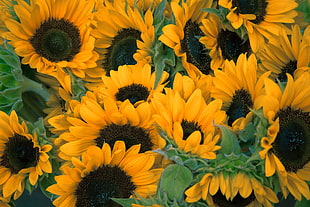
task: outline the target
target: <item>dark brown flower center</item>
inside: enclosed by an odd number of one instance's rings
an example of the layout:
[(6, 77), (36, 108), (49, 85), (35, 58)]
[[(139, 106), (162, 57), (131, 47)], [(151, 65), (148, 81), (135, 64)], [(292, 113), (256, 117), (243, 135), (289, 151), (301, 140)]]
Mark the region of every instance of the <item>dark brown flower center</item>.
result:
[(1, 165), (9, 169), (13, 174), (17, 174), (21, 169), (23, 169), (36, 166), (39, 159), (39, 149), (38, 147), (34, 147), (33, 141), (26, 138), (26, 137), (18, 134), (14, 134), (14, 136), (9, 138), (8, 139), (7, 143), (5, 143), (5, 148), (2, 156), (0, 160)]
[(288, 73), (294, 77), (294, 73), (297, 68), (297, 61), (295, 60), (290, 60), (282, 69), (281, 67), (281, 72), (278, 76), (279, 81), (282, 82), (287, 82), (287, 78), (286, 73)]
[(276, 138), (273, 144), (272, 150), (274, 153), (280, 160), (288, 172), (297, 172), (298, 169), (302, 169), (304, 165), (308, 163), (310, 159), (310, 112), (304, 112), (299, 109), (296, 110), (290, 107), (286, 107), (285, 109), (280, 109), (276, 116), (279, 117), (280, 128)]
[(219, 191), (213, 196), (212, 195), (213, 202), (219, 207), (244, 207), (248, 205), (254, 201), (255, 199), (255, 194), (252, 192), (247, 198), (243, 198), (238, 192), (237, 195), (231, 200), (227, 200), (225, 196)]
[(228, 30), (224, 30), (222, 29), (219, 33), (217, 37), (218, 47), (221, 49), (223, 58), (225, 59), (232, 60), (236, 63), (238, 58), (242, 53), (247, 53), (248, 56), (252, 53), (250, 45), (249, 40), (244, 40), (239, 37), (237, 33)]
[(141, 32), (135, 29), (131, 28), (126, 28), (119, 31), (112, 41), (111, 46), (107, 49), (107, 53), (105, 59), (103, 63), (103, 67), (106, 71), (106, 75), (108, 76), (110, 75), (110, 71), (113, 70), (117, 71), (119, 66), (126, 65), (134, 65), (137, 63), (136, 60), (134, 60), (133, 56), (136, 52), (138, 48), (137, 45), (137, 40), (141, 40)]
[(266, 14), (266, 10), (268, 2), (265, 1), (267, 0), (233, 0), (232, 3), (232, 8), (238, 7), (237, 8), (235, 11), (235, 13), (239, 14), (253, 14), (257, 17), (256, 18), (255, 20), (249, 20), (252, 22), (256, 24), (260, 24), (263, 21)]
[(115, 124), (113, 123), (106, 126), (102, 129), (100, 130), (99, 137), (95, 139), (95, 141), (98, 147), (102, 147), (104, 143), (108, 143), (112, 148), (114, 145), (115, 141), (119, 140), (124, 141), (127, 149), (134, 145), (141, 144), (140, 151), (141, 152), (143, 152), (148, 151), (152, 149), (153, 145), (150, 132), (148, 129), (145, 129), (137, 126), (133, 126), (129, 124), (121, 125)]
[(208, 74), (212, 71), (210, 67), (211, 58), (210, 57), (207, 50), (202, 43), (199, 42), (199, 38), (204, 35), (200, 28), (199, 27), (198, 23), (188, 20), (184, 28), (184, 37), (181, 41), (181, 50), (186, 53), (187, 59), (188, 62), (193, 64), (194, 65), (204, 74)]
[(102, 166), (86, 175), (78, 185), (75, 192), (76, 200), (76, 207), (122, 207), (110, 198), (129, 198), (133, 192), (137, 188), (131, 180), (131, 176), (127, 175), (123, 170), (116, 166)]
[(249, 108), (253, 107), (253, 103), (252, 98), (248, 91), (244, 89), (238, 89), (240, 90), (236, 90), (235, 93), (232, 98), (232, 102), (229, 107), (226, 113), (229, 116), (228, 123), (229, 126), (232, 126), (233, 122), (239, 118), (244, 117), (250, 112)]
[(150, 93), (147, 87), (146, 87), (141, 84), (134, 84), (136, 83), (120, 88), (119, 89), (117, 93), (115, 94), (116, 100), (120, 101), (124, 101), (127, 99), (133, 104), (134, 104), (139, 101), (146, 101)]
[(50, 18), (41, 24), (29, 41), (34, 48), (35, 52), (41, 56), (52, 62), (69, 61), (73, 60), (75, 55), (80, 52), (81, 44), (81, 39), (79, 29), (72, 23), (65, 19), (60, 19)]
[(202, 131), (200, 126), (199, 126), (197, 122), (185, 120), (183, 119), (181, 123), (181, 124), (183, 131), (183, 140), (185, 140), (195, 131), (199, 131), (201, 133), (202, 137), (202, 138), (200, 142), (200, 144), (203, 144), (203, 135), (204, 135)]

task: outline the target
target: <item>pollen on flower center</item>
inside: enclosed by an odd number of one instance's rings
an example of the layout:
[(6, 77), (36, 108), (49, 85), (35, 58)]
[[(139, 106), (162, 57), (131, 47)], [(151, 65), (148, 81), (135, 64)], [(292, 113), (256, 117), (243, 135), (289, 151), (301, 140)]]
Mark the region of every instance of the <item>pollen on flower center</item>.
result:
[(266, 0), (233, 0), (232, 3), (232, 8), (238, 7), (237, 8), (235, 12), (238, 14), (240, 13), (243, 14), (253, 14), (257, 17), (256, 18), (255, 20), (249, 20), (252, 22), (256, 24), (260, 24), (263, 20), (264, 22), (264, 17), (266, 13), (266, 9), (268, 2), (267, 4)]
[(102, 129), (100, 130), (99, 137), (95, 139), (95, 141), (98, 147), (102, 147), (104, 143), (108, 143), (112, 148), (114, 145), (115, 141), (120, 140), (124, 141), (126, 148), (129, 148), (134, 145), (141, 144), (140, 151), (141, 152), (143, 152), (148, 151), (152, 149), (153, 145), (150, 132), (146, 129), (137, 126), (133, 126), (129, 124), (120, 125), (112, 123), (106, 126)]
[(81, 40), (80, 33), (77, 27), (66, 19), (60, 19), (58, 20), (54, 18), (50, 18), (41, 24), (29, 41), (34, 48), (37, 54), (43, 57), (52, 62), (69, 61), (73, 59), (76, 54), (80, 52), (81, 44)]
[(253, 102), (251, 96), (247, 90), (243, 89), (238, 89), (240, 90), (236, 90), (234, 95), (232, 98), (232, 102), (229, 107), (227, 111), (227, 115), (229, 116), (228, 123), (228, 125), (232, 126), (232, 124), (236, 119), (247, 116), (245, 115), (250, 112), (249, 108), (253, 107)]
[(137, 63), (133, 56), (136, 52), (138, 48), (137, 45), (137, 40), (141, 40), (141, 32), (135, 29), (131, 28), (128, 28), (120, 30), (117, 35), (114, 38), (109, 48), (107, 48), (108, 52), (107, 53), (106, 58), (103, 64), (103, 68), (107, 71), (106, 74), (108, 76), (110, 75), (110, 71), (113, 70), (117, 71), (119, 66), (126, 65), (134, 65)]
[(5, 144), (5, 148), (4, 153), (0, 160), (2, 166), (3, 166), (11, 170), (12, 173), (16, 174), (22, 169), (23, 169), (36, 166), (39, 158), (39, 149), (38, 147), (34, 147), (33, 144), (32, 140), (30, 140), (23, 136), (18, 134), (14, 134), (14, 136), (9, 138), (7, 143)]
[(149, 92), (148, 88), (147, 88), (141, 84), (134, 84), (136, 83), (120, 88), (119, 89), (115, 96), (117, 101), (125, 101), (127, 98), (133, 104), (134, 104), (139, 101), (146, 101), (148, 97), (150, 92)]
[(300, 169), (306, 164), (310, 161), (310, 143), (309, 139), (310, 135), (310, 116), (309, 112), (304, 112), (301, 110), (295, 110), (290, 107), (280, 110), (277, 114), (277, 117), (279, 117), (280, 129), (276, 138), (273, 144), (273, 151), (283, 164), (287, 171), (291, 172), (295, 172)]
[(219, 33), (217, 39), (218, 44), (222, 52), (222, 55), (224, 59), (232, 60), (236, 62), (241, 53), (247, 53), (247, 55), (251, 55), (251, 49), (250, 45), (249, 40), (244, 40), (239, 37), (237, 33), (228, 30), (224, 30), (222, 29)]
[(212, 70), (210, 69), (210, 65), (211, 59), (206, 48), (204, 48), (203, 44), (199, 42), (199, 38), (204, 35), (200, 28), (199, 27), (198, 23), (188, 20), (184, 28), (184, 37), (181, 41), (181, 50), (187, 54), (187, 60), (190, 64), (191, 63), (197, 67), (203, 74), (209, 74)]
[(213, 202), (218, 205), (216, 206), (225, 207), (243, 207), (247, 206), (256, 199), (255, 194), (252, 192), (247, 198), (243, 198), (239, 193), (231, 200), (227, 200), (225, 196), (219, 191), (213, 196), (212, 195)]
[(116, 166), (103, 166), (87, 174), (79, 184), (75, 192), (76, 198), (76, 206), (79, 207), (107, 206), (112, 207), (119, 207), (122, 206), (114, 202), (111, 198), (129, 198), (132, 193), (136, 188), (134, 184), (131, 180), (131, 176), (127, 175), (123, 170)]

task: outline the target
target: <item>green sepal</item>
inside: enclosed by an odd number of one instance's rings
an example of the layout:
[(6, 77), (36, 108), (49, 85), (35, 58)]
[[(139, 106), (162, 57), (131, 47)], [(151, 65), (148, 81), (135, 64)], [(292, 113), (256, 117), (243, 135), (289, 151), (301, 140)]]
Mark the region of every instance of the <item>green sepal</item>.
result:
[(124, 207), (131, 207), (133, 206), (131, 205), (136, 203), (136, 199), (128, 198), (111, 198), (112, 200), (121, 205)]
[(220, 144), (221, 148), (219, 151), (219, 153), (226, 154), (232, 154), (232, 153), (236, 154), (240, 154), (241, 150), (237, 136), (229, 129), (225, 126), (219, 125), (215, 125), (218, 127), (219, 127), (222, 133), (221, 143)]
[(296, 9), (298, 11), (303, 12), (303, 17), (305, 22), (310, 23), (310, 2), (308, 0), (305, 0), (301, 1)]
[(161, 178), (159, 182), (159, 190), (167, 193), (168, 198), (172, 201), (176, 199), (178, 201), (183, 199), (184, 191), (190, 184), (193, 178), (192, 173), (187, 167), (180, 165), (176, 164), (172, 164), (167, 167), (163, 172)]

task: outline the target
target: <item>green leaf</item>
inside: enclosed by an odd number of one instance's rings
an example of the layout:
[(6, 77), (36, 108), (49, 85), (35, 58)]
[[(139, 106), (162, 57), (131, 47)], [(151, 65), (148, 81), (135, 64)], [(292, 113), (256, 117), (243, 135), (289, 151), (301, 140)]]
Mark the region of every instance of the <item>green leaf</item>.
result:
[(219, 125), (215, 125), (219, 127), (222, 133), (222, 139), (220, 146), (222, 147), (219, 151), (220, 153), (227, 154), (232, 154), (232, 153), (236, 154), (240, 154), (241, 151), (237, 136), (229, 129), (227, 127)]
[(41, 190), (44, 195), (52, 200), (55, 198), (55, 195), (45, 190), (48, 188), (48, 187), (56, 183), (54, 174), (44, 174), (44, 176), (42, 176), (40, 182), (39, 180), (39, 185)]
[(165, 192), (170, 200), (181, 200), (184, 194), (184, 191), (190, 184), (193, 178), (191, 171), (186, 167), (181, 165), (176, 164), (172, 164), (167, 167), (163, 172), (161, 178), (159, 186), (161, 191)]
[(296, 207), (309, 207), (310, 205), (310, 200), (306, 200), (304, 197), (301, 201), (296, 201), (295, 206)]

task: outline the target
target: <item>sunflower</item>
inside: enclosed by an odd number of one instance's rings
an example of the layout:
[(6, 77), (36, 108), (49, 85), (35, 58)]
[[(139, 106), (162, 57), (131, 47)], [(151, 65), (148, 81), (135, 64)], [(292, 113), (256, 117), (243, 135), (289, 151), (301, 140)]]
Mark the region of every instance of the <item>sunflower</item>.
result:
[(202, 25), (201, 29), (204, 34), (199, 40), (206, 48), (210, 50), (209, 56), (212, 58), (211, 63), (211, 67), (214, 71), (225, 66), (225, 60), (232, 60), (236, 62), (240, 54), (247, 53), (249, 56), (252, 52), (252, 51), (248, 40), (245, 40), (239, 36), (236, 32), (224, 26), (220, 17), (214, 14), (210, 14), (207, 19), (202, 19)]
[(275, 171), (278, 176), (282, 191), (285, 197), (288, 195), (288, 190), (297, 200), (301, 200), (302, 194), (306, 199), (310, 199), (310, 194), (309, 187), (307, 183), (310, 179), (310, 148), (309, 136), (310, 134), (310, 107), (309, 100), (310, 89), (309, 85), (310, 77), (309, 73), (304, 73), (299, 78), (294, 81), (291, 75), (287, 74), (287, 83), (283, 93), (277, 84), (270, 79), (265, 79), (265, 84), (266, 94), (262, 100), (264, 116), (269, 120), (268, 136), (261, 138), (261, 145), (263, 149), (259, 152), (261, 159), (265, 160), (265, 173), (267, 177), (274, 175)]
[(173, 91), (172, 89), (166, 88), (165, 93), (166, 94), (154, 93), (154, 97), (151, 102), (155, 111), (153, 117), (156, 123), (159, 127), (162, 130), (174, 141), (178, 148), (186, 152), (208, 159), (214, 159), (216, 156), (215, 151), (219, 149), (220, 147), (216, 145), (219, 138), (218, 132), (214, 125), (214, 124), (222, 124), (226, 118), (225, 112), (220, 110), (222, 106), (221, 100), (217, 100), (213, 101), (208, 104), (205, 102), (200, 89), (196, 89), (187, 100), (184, 100), (177, 91)]
[(1, 141), (0, 148), (0, 184), (2, 191), (2, 196), (5, 198), (11, 197), (14, 193), (14, 199), (16, 199), (24, 192), (25, 180), (28, 176), (31, 185), (35, 185), (37, 183), (38, 179), (44, 172), (51, 173), (52, 169), (47, 152), (51, 150), (52, 146), (48, 145), (40, 146), (38, 142), (38, 138), (36, 134), (29, 134), (25, 122), (19, 123), (18, 117), (15, 111), (13, 111), (8, 115), (0, 111), (0, 137)]
[(96, 206), (108, 206), (113, 207), (120, 206), (110, 198), (125, 198), (134, 197), (134, 192), (141, 196), (146, 197), (154, 195), (156, 191), (157, 185), (162, 169), (151, 169), (155, 160), (153, 156), (143, 153), (139, 153), (140, 149), (140, 145), (134, 145), (126, 150), (124, 141), (117, 141), (114, 145), (113, 149), (105, 142), (101, 148), (94, 146), (89, 147), (82, 155), (82, 159), (72, 158), (73, 167), (65, 166), (63, 168), (64, 175), (56, 176), (57, 183), (47, 188), (47, 191), (60, 196), (52, 202), (56, 206), (64, 206), (68, 207), (81, 206), (85, 207)]
[(269, 75), (270, 71), (266, 73), (259, 78), (258, 78), (256, 73), (257, 69), (257, 62), (256, 58), (253, 54), (247, 59), (245, 54), (242, 54), (238, 59), (236, 64), (232, 61), (225, 61), (225, 71), (221, 71), (219, 70), (215, 71), (215, 76), (213, 79), (214, 86), (211, 90), (211, 97), (218, 99), (223, 101), (223, 110), (225, 110), (227, 114), (228, 118), (227, 122), (229, 126), (233, 126), (233, 128), (238, 129), (239, 127), (242, 129), (246, 123), (246, 118), (249, 114), (251, 109), (259, 110), (259, 103), (260, 97), (263, 93), (263, 81), (265, 77)]
[(96, 39), (95, 46), (95, 50), (99, 52), (100, 57), (97, 64), (104, 69), (107, 76), (109, 76), (111, 70), (118, 70), (118, 66), (127, 65), (144, 64), (152, 62), (151, 53), (151, 49), (155, 40), (155, 33), (153, 23), (153, 15), (151, 10), (149, 9), (142, 15), (136, 7), (126, 7), (126, 4), (122, 1), (115, 1), (115, 4), (107, 2), (103, 5), (99, 7), (95, 17), (98, 22), (93, 33)]
[(152, 95), (155, 91), (162, 92), (163, 89), (166, 83), (165, 82), (168, 77), (168, 73), (163, 71), (160, 81), (155, 88), (155, 72), (151, 72), (151, 65), (147, 64), (144, 65), (128, 65), (120, 66), (117, 71), (111, 71), (109, 76), (103, 76), (103, 85), (97, 89), (98, 94), (102, 94), (102, 99), (105, 99), (106, 97), (110, 97), (116, 101), (122, 102), (128, 99), (134, 106), (142, 102), (151, 100)]
[(202, 19), (206, 17), (208, 13), (201, 10), (204, 8), (210, 8), (212, 4), (212, 1), (206, 0), (191, 0), (189, 1), (181, 1), (181, 5), (178, 4), (178, 2), (171, 2), (171, 6), (173, 14), (175, 18), (175, 24), (168, 24), (162, 28), (163, 34), (159, 38), (159, 40), (169, 47), (173, 49), (176, 56), (181, 57), (182, 59), (182, 63), (187, 72), (190, 75), (188, 76), (206, 74), (210, 74), (210, 63), (211, 59), (204, 45), (199, 42), (199, 37), (204, 35), (200, 28)]
[(18, 1), (18, 4), (13, 7), (19, 19), (19, 22), (11, 18), (5, 21), (6, 26), (9, 31), (6, 35), (8, 39), (15, 49), (16, 54), (22, 57), (22, 64), (29, 64), (31, 68), (36, 68), (38, 72), (53, 75), (57, 78), (57, 71), (65, 68), (72, 71), (73, 74), (81, 78), (85, 77), (84, 69), (95, 67), (98, 54), (93, 51), (95, 40), (90, 34), (91, 27), (89, 26), (93, 15), (94, 0), (48, 0), (44, 1), (38, 0), (33, 0), (28, 4), (24, 1)]
[(250, 176), (243, 172), (239, 172), (235, 175), (231, 173), (225, 173), (221, 172), (217, 174), (209, 173), (205, 174), (199, 182), (195, 184), (185, 191), (186, 196), (186, 201), (190, 203), (198, 201), (201, 199), (205, 200), (210, 207), (220, 207), (224, 206), (235, 207), (239, 206), (240, 207), (256, 207), (267, 206), (271, 207), (273, 205), (269, 202), (277, 203), (278, 199), (276, 195), (269, 187), (265, 186), (259, 182), (256, 178)]
[(310, 50), (310, 43), (309, 39), (310, 33), (310, 26), (306, 27), (302, 35), (300, 28), (297, 24), (292, 27), (292, 33), (289, 35), (287, 34), (285, 29), (283, 28), (280, 30), (278, 43), (274, 44), (267, 44), (262, 52), (258, 54), (258, 58), (261, 60), (260, 69), (262, 72), (267, 71), (272, 71), (272, 77), (275, 78), (282, 82), (286, 82), (286, 73), (290, 74), (295, 78), (296, 78), (305, 71), (309, 71), (310, 57), (309, 58)]
[(259, 51), (261, 47), (265, 41), (265, 38), (272, 41), (277, 41), (277, 37), (279, 34), (279, 30), (281, 27), (281, 23), (294, 23), (294, 19), (297, 15), (297, 13), (294, 9), (299, 5), (293, 0), (285, 0), (281, 1), (275, 0), (250, 0), (245, 2), (238, 0), (219, 0), (219, 5), (230, 10), (226, 17), (231, 23), (234, 28), (237, 29), (244, 25), (247, 31), (252, 50), (255, 52)]
[(157, 204), (153, 204), (150, 206), (148, 204), (148, 206), (136, 204), (132, 204), (132, 207), (162, 207), (162, 206)]
[(65, 160), (69, 160), (74, 156), (79, 156), (90, 146), (96, 146), (101, 147), (105, 142), (112, 146), (116, 140), (124, 140), (127, 148), (136, 144), (141, 144), (141, 153), (159, 148), (161, 148), (164, 142), (156, 132), (153, 125), (151, 105), (146, 102), (144, 102), (135, 107), (127, 100), (119, 104), (114, 100), (108, 97), (103, 100), (97, 97), (95, 93), (89, 92), (82, 98), (81, 102), (75, 101), (68, 103), (73, 106), (69, 109), (74, 114), (66, 113), (49, 119), (49, 123), (55, 128), (54, 130), (59, 131), (60, 136), (55, 140), (55, 144), (60, 147), (60, 157)]

